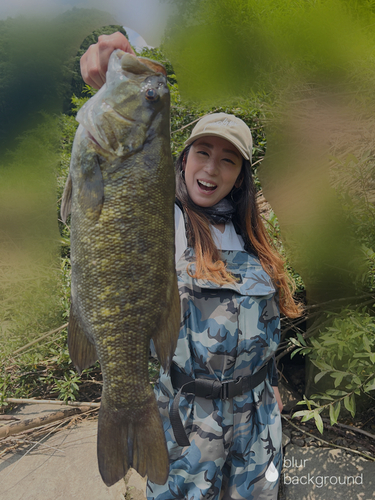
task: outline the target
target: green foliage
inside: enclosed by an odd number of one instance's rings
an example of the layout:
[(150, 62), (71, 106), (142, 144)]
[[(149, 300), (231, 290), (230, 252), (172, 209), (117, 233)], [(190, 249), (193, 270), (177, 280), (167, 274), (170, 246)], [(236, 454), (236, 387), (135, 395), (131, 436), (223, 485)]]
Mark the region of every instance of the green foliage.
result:
[[(321, 389), (321, 393), (312, 395), (308, 401), (316, 406), (313, 410), (309, 409), (297, 412), (294, 416), (302, 416), (306, 419), (312, 418), (315, 413), (324, 411), (329, 412), (331, 424), (336, 423), (343, 408), (349, 411), (354, 418), (359, 396), (367, 395), (375, 390), (375, 322), (373, 309), (361, 308), (355, 309), (348, 307), (338, 313), (327, 314), (329, 325), (316, 336), (306, 343), (302, 337), (290, 340), (296, 347), (291, 356), (297, 353), (308, 355), (312, 363), (320, 370), (314, 381)], [(372, 193), (371, 189), (375, 168), (368, 150), (361, 151), (357, 144), (358, 158), (351, 153), (343, 158), (331, 156), (332, 163), (330, 172), (332, 185), (335, 189), (349, 227), (355, 228), (355, 237), (358, 243), (362, 243), (361, 250), (364, 257), (364, 264), (355, 278), (356, 294), (362, 294), (364, 304), (373, 303), (373, 293), (375, 289), (375, 223), (375, 210), (371, 199)], [(335, 147), (340, 150), (342, 143)], [(368, 141), (365, 147), (369, 147)]]
[(35, 339), (40, 333), (52, 329), (61, 323), (60, 299), (59, 295), (60, 269), (58, 250), (58, 234), (54, 209), (56, 201), (56, 185), (54, 177), (54, 170), (57, 165), (56, 151), (59, 135), (57, 119), (43, 114), (43, 123), (19, 136), (17, 148), (2, 157), (2, 163), (0, 171), (0, 219), (1, 237), (0, 260), (0, 359), (10, 355), (12, 351)]
[(291, 359), (298, 353), (302, 355), (306, 355), (310, 353), (313, 349), (309, 348), (305, 340), (299, 331), (296, 335), (297, 337), (298, 338), (291, 337), (289, 340), (290, 345), (294, 345), (296, 348), (292, 351), (291, 355)]
[(373, 160), (373, 151), (375, 148), (374, 144), (366, 144), (367, 147), (372, 146), (372, 150), (360, 148), (358, 152), (358, 157), (350, 153), (343, 159), (333, 156), (331, 158), (333, 164), (331, 170), (331, 177), (348, 222), (351, 226), (355, 228), (355, 238), (362, 243), (361, 250), (365, 258), (365, 265), (362, 272), (358, 275), (356, 280), (358, 289), (362, 291), (375, 291), (375, 210), (373, 190), (373, 181), (375, 174), (375, 164)]
[(0, 132), (0, 148), (8, 149), (14, 147), (16, 143), (15, 138), (27, 130), (44, 120), (38, 112), (61, 113), (64, 98), (70, 100), (73, 59), (83, 39), (95, 28), (113, 22), (112, 16), (96, 9), (72, 9), (54, 18), (32, 17), (21, 16), (0, 21), (0, 107), (1, 111)]
[(316, 1), (294, 0), (212, 0), (188, 2), (181, 0), (174, 0), (176, 11), (169, 21), (165, 42), (166, 53), (175, 67), (183, 94), (216, 101), (222, 96), (243, 94), (264, 89), (286, 88), (300, 81), (341, 84), (345, 78), (356, 77), (356, 83), (365, 86), (374, 78), (372, 60), (374, 53), (373, 33), (370, 27), (375, 15), (370, 2), (362, 2), (360, 9), (357, 1), (337, 0)]
[(160, 363), (154, 358), (153, 358), (149, 360), (148, 367), (148, 372), (151, 383), (154, 384), (159, 376), (160, 368)]
[(69, 370), (69, 372), (64, 374), (60, 380), (56, 380), (54, 389), (51, 390), (58, 393), (58, 398), (66, 401), (70, 400), (73, 401), (77, 398), (79, 391), (79, 387), (78, 385), (81, 381), (81, 376), (78, 375), (76, 371)]
[[(332, 425), (337, 422), (343, 402), (345, 408), (354, 416), (356, 412), (356, 398), (363, 393), (368, 394), (375, 389), (375, 318), (365, 308), (354, 310), (347, 308), (339, 313), (330, 313), (333, 322), (315, 338), (311, 339), (308, 346), (301, 336), (297, 341), (293, 340), (294, 344), (298, 346), (297, 350), (302, 354), (309, 354), (310, 360), (320, 371), (315, 377), (315, 384), (325, 378), (326, 386), (322, 393), (312, 395), (308, 401), (305, 397), (301, 404), (307, 404), (308, 409), (297, 412), (294, 416), (303, 416), (305, 421), (314, 417), (316, 413), (328, 409)], [(331, 379), (327, 379), (326, 375), (330, 375)], [(321, 403), (324, 399), (328, 403)]]
[[(283, 244), (280, 232), (280, 228), (278, 220), (273, 210), (271, 209), (267, 216), (263, 216), (264, 223), (271, 240), (274, 247), (280, 254), (285, 260), (286, 264), (286, 270), (292, 282), (294, 282), (296, 287), (296, 293), (302, 292), (305, 288), (305, 286), (302, 278), (293, 268), (290, 263), (288, 258), (288, 254)], [(295, 356), (295, 351), (293, 351), (292, 356)]]
[(85, 370), (79, 376), (70, 360), (66, 339), (66, 330), (53, 336), (49, 341), (30, 349), (19, 357), (16, 365), (9, 365), (0, 375), (0, 406), (6, 406), (5, 398), (24, 398), (57, 399), (66, 401), (83, 400), (88, 400), (93, 393), (85, 394), (81, 387), (91, 383), (102, 384), (96, 380), (101, 378), (98, 364)]

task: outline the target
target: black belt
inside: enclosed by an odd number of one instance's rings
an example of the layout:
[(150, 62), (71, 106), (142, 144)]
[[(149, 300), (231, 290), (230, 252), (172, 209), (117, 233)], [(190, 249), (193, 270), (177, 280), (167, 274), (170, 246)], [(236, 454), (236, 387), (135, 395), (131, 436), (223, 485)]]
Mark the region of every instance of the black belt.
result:
[(176, 440), (177, 444), (181, 446), (189, 446), (190, 444), (180, 417), (179, 410), (179, 405), (180, 397), (182, 392), (191, 394), (208, 399), (218, 399), (227, 400), (245, 393), (253, 389), (266, 379), (267, 373), (271, 371), (273, 363), (273, 358), (268, 363), (263, 366), (259, 371), (254, 374), (244, 377), (240, 377), (236, 380), (230, 380), (222, 382), (216, 379), (193, 378), (176, 370), (175, 365), (172, 363), (171, 372), (172, 386), (177, 389), (180, 388), (174, 399), (170, 412), (170, 419)]

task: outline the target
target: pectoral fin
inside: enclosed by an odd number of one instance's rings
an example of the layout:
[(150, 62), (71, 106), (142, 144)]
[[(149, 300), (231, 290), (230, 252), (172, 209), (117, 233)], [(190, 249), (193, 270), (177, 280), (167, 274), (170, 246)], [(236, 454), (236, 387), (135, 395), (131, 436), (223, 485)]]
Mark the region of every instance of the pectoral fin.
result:
[(68, 328), (68, 346), (71, 359), (79, 374), (81, 374), (82, 370), (94, 364), (98, 357), (96, 351), (95, 345), (89, 340), (88, 336), (85, 332), (79, 319), (76, 312), (75, 314), (73, 302), (70, 309), (70, 314)]
[(71, 211), (71, 207), (72, 185), (72, 180), (69, 172), (67, 179), (64, 190), (62, 198), (61, 208), (60, 211), (61, 217), (64, 223), (66, 222), (67, 218)]
[(166, 303), (162, 308), (163, 313), (160, 322), (157, 327), (157, 333), (152, 337), (154, 344), (156, 353), (159, 360), (165, 371), (169, 370), (176, 347), (179, 333), (180, 317), (180, 301), (176, 275), (174, 279), (167, 298)]
[(78, 177), (77, 187), (78, 193), (78, 204), (88, 217), (92, 219), (97, 220), (100, 216), (104, 200), (104, 183), (98, 157), (96, 153), (88, 151), (87, 154), (82, 156), (80, 166), (80, 171)]
[(62, 198), (61, 210), (60, 211), (62, 220), (66, 222), (68, 216), (71, 212), (72, 198), (73, 188), (77, 190), (77, 200), (80, 207), (90, 219), (98, 220), (101, 212), (104, 200), (104, 183), (97, 153), (88, 147), (86, 151), (81, 146), (81, 157), (75, 156), (75, 161), (79, 162), (78, 171), (74, 175), (74, 187), (71, 175), (69, 172)]

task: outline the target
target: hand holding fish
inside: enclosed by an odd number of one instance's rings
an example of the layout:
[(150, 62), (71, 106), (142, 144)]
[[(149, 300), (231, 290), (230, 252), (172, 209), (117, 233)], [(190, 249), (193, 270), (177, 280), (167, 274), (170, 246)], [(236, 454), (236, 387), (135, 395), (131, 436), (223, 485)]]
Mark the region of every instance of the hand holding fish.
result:
[(80, 60), (81, 72), (84, 81), (89, 85), (97, 89), (101, 88), (105, 82), (108, 63), (110, 56), (115, 49), (120, 49), (131, 54), (135, 55), (135, 54), (127, 38), (119, 32), (109, 35), (100, 35), (97, 43), (90, 46)]

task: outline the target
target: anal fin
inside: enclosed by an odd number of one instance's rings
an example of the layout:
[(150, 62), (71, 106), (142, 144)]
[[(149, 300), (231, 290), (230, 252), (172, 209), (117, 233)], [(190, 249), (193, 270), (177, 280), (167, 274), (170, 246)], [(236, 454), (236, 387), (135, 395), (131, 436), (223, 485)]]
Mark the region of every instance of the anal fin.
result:
[(71, 359), (79, 374), (81, 374), (82, 370), (94, 364), (98, 358), (95, 346), (88, 338), (74, 310), (73, 303), (71, 303), (70, 314), (68, 328), (68, 346)]

